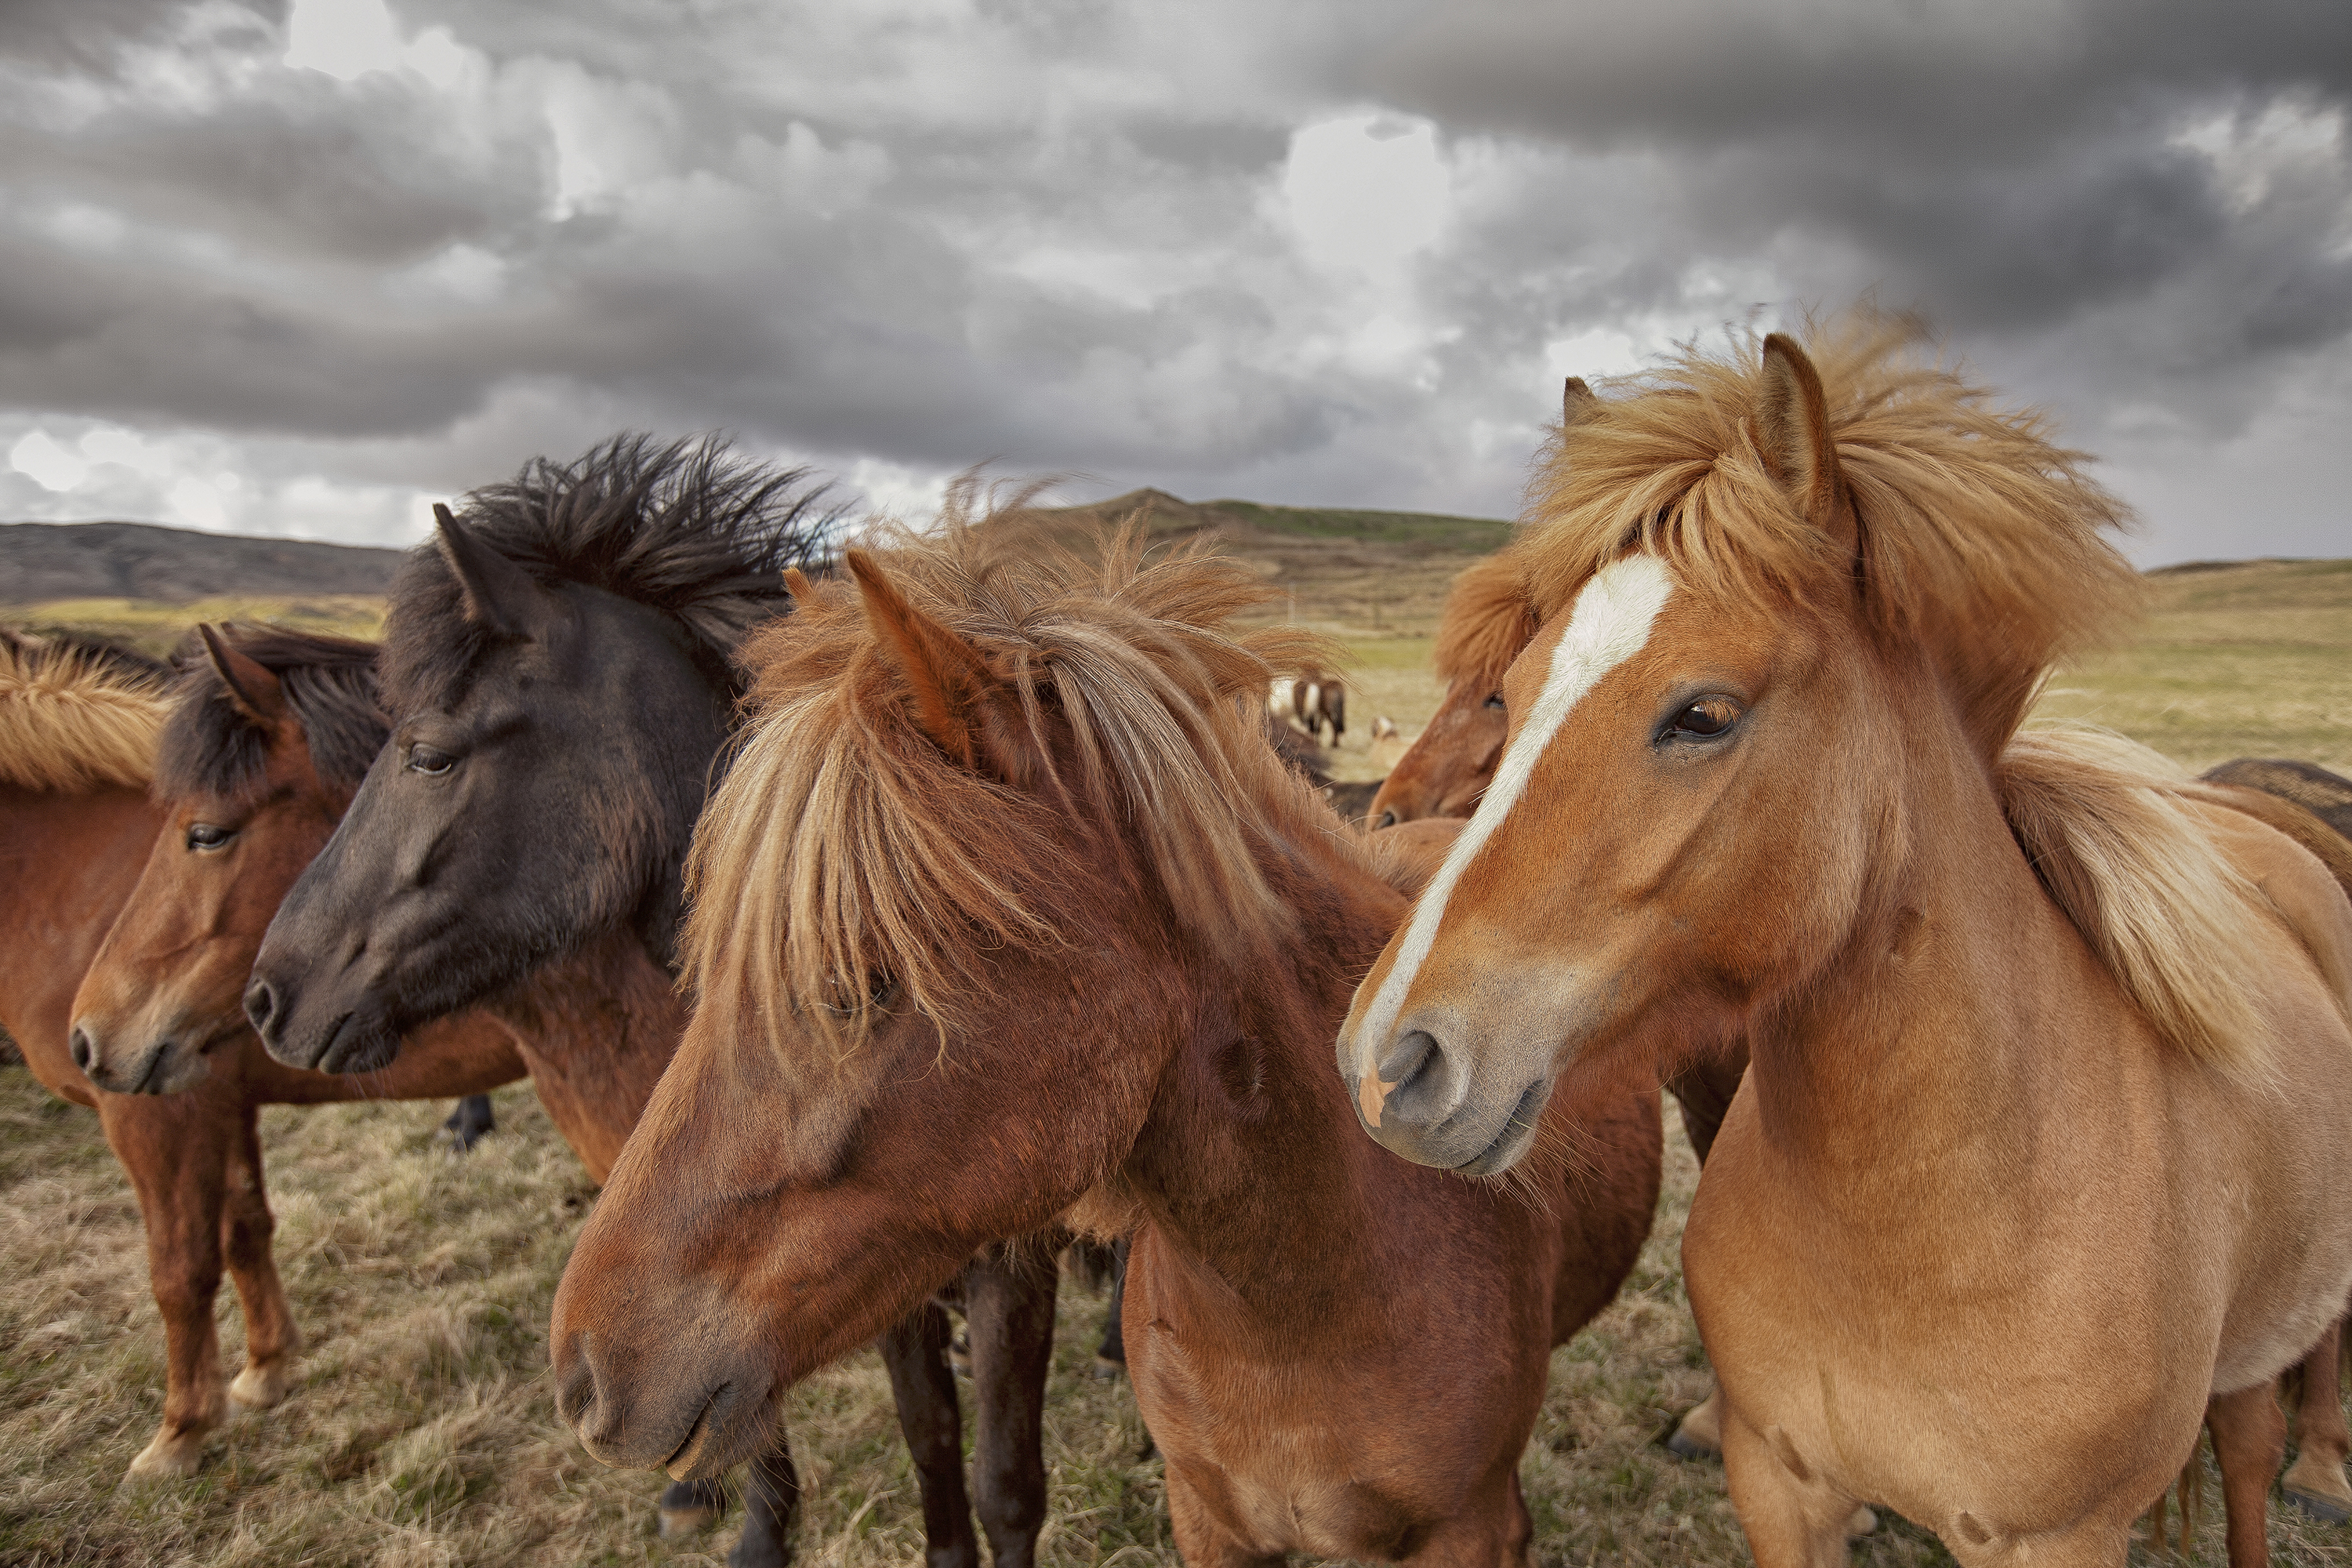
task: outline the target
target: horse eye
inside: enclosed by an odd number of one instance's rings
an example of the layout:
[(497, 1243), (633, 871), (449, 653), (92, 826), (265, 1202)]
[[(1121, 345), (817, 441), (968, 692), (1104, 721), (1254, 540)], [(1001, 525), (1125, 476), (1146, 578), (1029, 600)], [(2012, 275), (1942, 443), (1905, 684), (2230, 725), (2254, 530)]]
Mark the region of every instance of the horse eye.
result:
[(200, 822), (190, 825), (186, 834), (186, 847), (193, 851), (204, 852), (216, 850), (226, 846), (236, 837), (236, 830)]
[(1392, 808), (1382, 812), (1379, 819), (1373, 825), (1375, 828), (1383, 829), (1397, 826), (1397, 817)]
[(1707, 697), (1690, 704), (1676, 716), (1671, 727), (1673, 732), (1702, 738), (1713, 738), (1722, 735), (1731, 728), (1738, 716), (1738, 707), (1727, 698)]
[(1501, 710), (1507, 708), (1503, 693), (1497, 692), (1493, 694), (1486, 700), (1485, 706), (1489, 709)]
[(436, 776), (446, 773), (454, 764), (456, 758), (451, 754), (426, 744), (417, 743), (410, 747), (407, 762), (408, 770), (429, 776)]

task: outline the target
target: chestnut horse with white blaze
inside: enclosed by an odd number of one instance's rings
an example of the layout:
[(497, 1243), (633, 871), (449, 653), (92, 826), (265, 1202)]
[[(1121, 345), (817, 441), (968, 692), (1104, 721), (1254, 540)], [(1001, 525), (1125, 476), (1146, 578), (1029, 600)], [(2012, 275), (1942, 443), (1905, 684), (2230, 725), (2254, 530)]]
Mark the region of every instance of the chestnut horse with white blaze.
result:
[(685, 957), (698, 1007), (682, 1047), (572, 1256), (551, 1326), (560, 1408), (604, 1460), (709, 1474), (756, 1441), (793, 1384), (865, 1342), (989, 1241), (1034, 1230), (1075, 1206), (1101, 1228), (1134, 1231), (1123, 1313), (1138, 1405), (1164, 1457), (1174, 1538), (1193, 1564), (1274, 1563), (1285, 1552), (1483, 1565), (1527, 1562), (1531, 1533), (1516, 1466), (1541, 1401), (1550, 1352), (1614, 1294), (1648, 1230), (1659, 1177), (1655, 1080), (1556, 1098), (1537, 1148), (1509, 1182), (1472, 1184), (1393, 1160), (1361, 1139), (1326, 1053), (1353, 984), (1406, 909), (1365, 847), (1266, 747), (1259, 714), (1268, 666), (1310, 650), (1295, 631), (1230, 625), (1266, 595), (1252, 574), (1197, 554), (1139, 567), (1123, 542), (1106, 566), (1039, 559), (1013, 519), (951, 520), (942, 535), (848, 556), (856, 584), (823, 584), (750, 650), (760, 669), (751, 738), (698, 830)]
[(2351, 1291), (2352, 902), (2309, 849), (2125, 742), (2017, 731), (2044, 669), (2117, 626), (2139, 584), (2100, 532), (2124, 513), (2042, 429), (1911, 353), (1912, 327), (1865, 314), (1801, 346), (1784, 335), (1721, 360), (1696, 352), (1563, 428), (1520, 551), (1543, 629), (1505, 681), (1512, 734), (1492, 786), (1428, 890), (1358, 992), (1338, 1052), (1372, 1135), (1416, 1161), (1480, 1170), (1509, 1166), (1548, 1096), (1725, 1033), (1744, 1034), (1752, 1058), (1688, 1220), (1685, 1274), (1726, 1397), (1725, 1459), (1745, 1530), (1765, 1568), (1843, 1560), (1843, 1521), (1855, 1503), (1884, 1503), (1934, 1529), (1962, 1563), (2122, 1563), (2132, 1521), (2161, 1495), (2209, 1424), (2223, 1475), (2232, 1564), (2263, 1562), (2264, 1501), (2284, 1440), (2270, 1383), (2331, 1328)]

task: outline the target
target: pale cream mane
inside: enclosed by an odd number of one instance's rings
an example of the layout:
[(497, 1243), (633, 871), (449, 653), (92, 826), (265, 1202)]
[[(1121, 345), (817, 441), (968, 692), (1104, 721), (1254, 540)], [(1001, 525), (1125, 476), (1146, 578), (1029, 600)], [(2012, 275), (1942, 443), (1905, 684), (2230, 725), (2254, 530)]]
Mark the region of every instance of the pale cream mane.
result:
[(2143, 603), (2143, 583), (2105, 536), (2129, 520), (2126, 508), (2084, 474), (2085, 456), (2054, 446), (2040, 414), (1994, 406), (1990, 395), (1919, 352), (1925, 335), (1916, 321), (1864, 310), (1808, 330), (1802, 346), (1821, 375), (1839, 467), (1859, 523), (1858, 538), (1845, 542), (1801, 516), (1758, 450), (1751, 425), (1766, 388), (1759, 342), (1747, 342), (1714, 357), (1688, 346), (1664, 370), (1630, 380), (1564, 425), (1530, 489), (1529, 528), (1511, 548), (1547, 620), (1602, 565), (1633, 550), (1659, 555), (1684, 586), (1704, 597), (1860, 618), (1887, 646), (1917, 646), (1933, 658), (1989, 762), (2011, 830), (2050, 893), (2159, 1034), (2193, 1058), (2241, 1077), (2263, 1078), (2272, 1049), (2258, 995), (2278, 938), (2263, 894), (2222, 857), (2181, 802), (2176, 772), (2156, 753), (2104, 733), (2017, 731), (2036, 689), (2054, 661), (2114, 637)]
[(169, 707), (161, 679), (142, 679), (87, 649), (18, 634), (0, 634), (0, 782), (28, 790), (78, 792), (105, 785), (143, 788), (152, 778), (158, 741)]
[[(1018, 514), (970, 521), (966, 488), (935, 533), (890, 532), (871, 553), (908, 603), (965, 639), (1018, 701), (1013, 734), (1000, 739), (1037, 770), (1024, 784), (952, 763), (918, 722), (913, 692), (850, 583), (820, 582), (745, 647), (744, 664), (757, 674), (746, 738), (695, 834), (682, 959), (700, 1005), (759, 1018), (778, 1039), (786, 1016), (845, 1050), (866, 1032), (868, 997), (897, 991), (942, 1030), (992, 991), (993, 953), (1088, 942), (1069, 921), (1101, 905), (1105, 887), (1164, 897), (1192, 940), (1231, 959), (1279, 943), (1294, 920), (1258, 867), (1264, 845), (1335, 834), (1338, 819), (1273, 756), (1257, 713), (1269, 672), (1328, 656), (1319, 640), (1286, 627), (1237, 628), (1231, 617), (1271, 596), (1256, 576), (1229, 561), (1186, 552), (1146, 563), (1124, 535), (1091, 562), (1055, 549)], [(1056, 735), (1068, 761), (1053, 767)]]

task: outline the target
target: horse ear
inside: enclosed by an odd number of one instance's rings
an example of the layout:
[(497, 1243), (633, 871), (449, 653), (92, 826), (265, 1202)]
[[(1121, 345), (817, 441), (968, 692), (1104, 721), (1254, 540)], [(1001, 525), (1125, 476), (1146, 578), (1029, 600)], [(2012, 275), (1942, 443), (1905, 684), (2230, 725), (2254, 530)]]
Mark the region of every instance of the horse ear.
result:
[(1842, 480), (1822, 384), (1815, 366), (1790, 337), (1778, 332), (1768, 335), (1763, 345), (1761, 386), (1754, 417), (1755, 438), (1766, 464), (1795, 501), (1801, 513), (1819, 526), (1832, 526), (1836, 519)]
[(529, 640), (544, 628), (551, 609), (551, 596), (518, 564), (486, 543), (458, 521), (445, 504), (434, 504), (441, 552), (460, 584), (466, 619), (493, 633)]
[(1563, 425), (1572, 426), (1592, 417), (1600, 412), (1601, 401), (1582, 378), (1571, 375), (1566, 378), (1563, 392)]
[(281, 682), (277, 675), (228, 643), (211, 624), (200, 624), (197, 629), (214, 668), (225, 684), (232, 702), (251, 720), (265, 727), (274, 727), (288, 715)]
[(919, 726), (949, 757), (967, 768), (978, 768), (983, 761), (1021, 783), (1030, 771), (1006, 751), (1007, 732), (1012, 730), (1009, 694), (976, 649), (961, 637), (908, 602), (867, 552), (854, 549), (845, 553), (845, 562), (859, 588), (868, 620), (879, 636), (881, 646), (908, 682)]

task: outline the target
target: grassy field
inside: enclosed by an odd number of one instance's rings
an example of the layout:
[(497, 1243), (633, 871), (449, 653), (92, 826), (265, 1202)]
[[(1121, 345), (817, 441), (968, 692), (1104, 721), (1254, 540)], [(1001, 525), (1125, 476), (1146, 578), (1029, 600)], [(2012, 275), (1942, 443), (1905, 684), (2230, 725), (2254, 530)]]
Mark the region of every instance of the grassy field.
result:
[[(680, 1546), (653, 1537), (654, 1477), (602, 1470), (554, 1419), (543, 1337), (551, 1289), (593, 1193), (524, 1088), (499, 1094), (500, 1131), (462, 1160), (435, 1143), (440, 1105), (343, 1106), (264, 1113), (281, 1268), (310, 1345), (300, 1389), (278, 1411), (242, 1415), (215, 1438), (205, 1471), (176, 1487), (125, 1489), (122, 1470), (153, 1430), (163, 1389), (162, 1346), (133, 1200), (89, 1113), (51, 1100), (19, 1066), (0, 1073), (0, 1563), (383, 1564), (703, 1563), (722, 1556), (734, 1525)], [(1734, 1565), (1748, 1560), (1715, 1465), (1675, 1462), (1655, 1438), (1706, 1386), (1700, 1350), (1681, 1289), (1676, 1247), (1696, 1172), (1671, 1114), (1668, 1180), (1655, 1233), (1624, 1296), (1554, 1360), (1549, 1396), (1522, 1468), (1545, 1568), (1596, 1563)], [(2112, 724), (2199, 766), (2238, 754), (2298, 756), (2352, 772), (2352, 563), (2267, 563), (2159, 575), (2146, 635), (2054, 680), (2043, 710)], [(1103, 1300), (1066, 1285), (1048, 1423), (1055, 1509), (1042, 1552), (1052, 1566), (1173, 1563), (1159, 1479), (1126, 1384), (1087, 1375)], [(825, 1568), (919, 1564), (919, 1505), (879, 1362), (867, 1352), (812, 1380), (795, 1394), (789, 1423), (808, 1489), (801, 1561)], [(1415, 730), (1436, 702), (1424, 627), (1374, 637), (1351, 615), (1329, 615), (1358, 661), (1342, 776), (1375, 777), (1392, 754), (1365, 742), (1377, 712)], [(2352, 1562), (2352, 1533), (2273, 1514), (2273, 1562), (2314, 1567)], [(1932, 1537), (1891, 1519), (1853, 1554), (1874, 1568), (1949, 1562)], [(2197, 1561), (2220, 1562), (2218, 1487), (2210, 1484)], [(225, 1290), (220, 1310), (227, 1365), (242, 1352), (237, 1312)], [(230, 607), (175, 606), (183, 620), (269, 613), (244, 600)], [(348, 616), (332, 629), (369, 631), (367, 603), (312, 607)]]
[(373, 639), (381, 634), (384, 599), (367, 595), (311, 595), (303, 597), (265, 596), (216, 596), (183, 603), (113, 598), (64, 600), (0, 607), (0, 623), (32, 629), (69, 629), (112, 637), (158, 656), (170, 653), (185, 633), (200, 623), (247, 622), (276, 625), (300, 631)]

